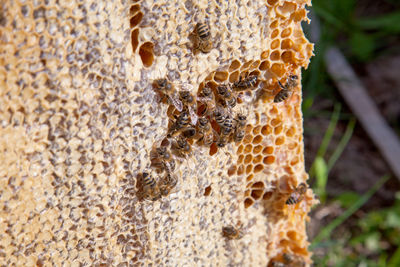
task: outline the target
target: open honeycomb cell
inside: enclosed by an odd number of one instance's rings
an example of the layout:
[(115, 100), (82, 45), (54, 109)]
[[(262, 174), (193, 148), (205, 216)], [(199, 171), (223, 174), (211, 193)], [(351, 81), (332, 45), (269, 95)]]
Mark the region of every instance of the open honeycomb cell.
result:
[[(286, 1), (271, 0), (186, 2), (157, 0), (135, 1), (43, 1), (4, 0), (0, 5), (0, 163), (0, 262), (5, 266), (60, 266), (65, 265), (116, 266), (266, 266), (286, 252), (295, 254), (311, 264), (305, 227), (308, 212), (315, 201), (310, 188), (301, 204), (288, 208), (285, 204), (288, 195), (299, 184), (308, 178), (304, 167), (301, 102), (301, 86), (296, 87), (291, 98), (282, 103), (273, 103), (274, 96), (280, 89), (277, 81), (284, 83), (290, 74), (301, 76), (301, 68), (307, 67), (314, 48), (303, 35), (301, 21), (308, 21), (306, 7), (309, 1), (298, 0)], [(149, 173), (159, 185), (167, 171), (158, 167), (152, 153), (159, 147), (171, 147), (174, 138), (166, 138), (168, 129), (180, 112), (169, 97), (157, 92), (153, 82), (158, 79), (167, 78), (178, 91), (187, 90), (197, 97), (207, 85), (215, 92), (220, 83), (231, 84), (252, 75), (258, 76), (254, 87), (234, 94), (238, 103), (230, 111), (233, 118), (241, 110), (247, 115), (245, 136), (242, 142), (233, 142), (231, 135), (225, 147), (218, 147), (215, 142), (222, 131), (211, 115), (207, 114), (215, 131), (214, 142), (209, 147), (189, 138), (190, 153), (184, 156), (172, 155), (176, 167), (169, 171), (177, 180), (177, 185), (165, 196), (148, 200), (143, 189), (143, 173)], [(207, 53), (194, 53), (190, 35), (199, 21), (209, 24), (213, 49)], [(238, 225), (245, 235), (230, 245), (221, 234), (221, 226)], [(197, 99), (199, 117), (207, 106)]]

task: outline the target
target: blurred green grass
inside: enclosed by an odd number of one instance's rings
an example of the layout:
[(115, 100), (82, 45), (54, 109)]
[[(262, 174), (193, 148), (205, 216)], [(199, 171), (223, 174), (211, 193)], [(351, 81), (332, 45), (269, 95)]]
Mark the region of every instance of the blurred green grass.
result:
[[(353, 115), (342, 112), (342, 101), (327, 73), (323, 59), (324, 52), (330, 45), (336, 45), (342, 50), (351, 64), (358, 66), (368, 63), (380, 56), (400, 52), (400, 46), (393, 45), (399, 39), (400, 29), (400, 1), (392, 0), (381, 1), (377, 0), (375, 5), (380, 3), (386, 7), (385, 11), (378, 10), (372, 11), (365, 15), (359, 10), (365, 10), (371, 2), (367, 0), (362, 1), (350, 0), (313, 0), (311, 10), (320, 23), (320, 33), (319, 40), (315, 45), (314, 55), (308, 69), (303, 72), (303, 82), (304, 98), (302, 107), (305, 121), (320, 118), (324, 118), (330, 121), (326, 130), (319, 129), (323, 135), (322, 141), (309, 170), (310, 178), (314, 190), (321, 200), (321, 205), (337, 202), (345, 211), (326, 226), (321, 229), (312, 242), (311, 249), (323, 248), (326, 253), (322, 256), (314, 256), (314, 266), (400, 266), (400, 191), (391, 207), (386, 207), (382, 209), (368, 212), (364, 216), (357, 219), (355, 229), (349, 229), (338, 238), (333, 232), (361, 208), (389, 178), (386, 174), (367, 192), (363, 196), (351, 191), (345, 192), (334, 198), (327, 193), (327, 185), (330, 172), (342, 154), (352, 136), (356, 124), (356, 120)], [(347, 124), (346, 129), (329, 158), (326, 153), (339, 122)], [(306, 34), (311, 32), (308, 25), (304, 25)], [(329, 104), (322, 107), (318, 105), (323, 100)], [(305, 132), (309, 133), (316, 130), (305, 127)], [(367, 253), (356, 253), (359, 251), (367, 251)]]

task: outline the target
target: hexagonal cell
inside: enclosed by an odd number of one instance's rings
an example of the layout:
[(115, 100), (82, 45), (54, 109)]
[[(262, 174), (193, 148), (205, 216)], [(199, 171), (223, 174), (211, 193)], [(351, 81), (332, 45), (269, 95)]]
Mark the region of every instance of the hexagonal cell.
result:
[(229, 77), (229, 81), (230, 83), (234, 83), (235, 81), (239, 80), (239, 71), (234, 71), (236, 72), (231, 73)]
[(251, 193), (251, 197), (255, 200), (257, 200), (261, 198), (263, 194), (263, 190), (252, 190)]
[(268, 58), (269, 52), (270, 51), (263, 51), (261, 54), (261, 59), (264, 60)]
[(243, 147), (244, 149), (243, 144), (240, 144), (237, 149), (237, 154), (241, 154), (243, 151)]
[(217, 82), (223, 82), (227, 80), (228, 78), (228, 72), (224, 71), (219, 71), (215, 72), (214, 76), (214, 80)]
[(244, 202), (244, 204), (245, 208), (249, 208), (250, 206), (254, 204), (254, 200), (253, 200), (250, 198), (246, 198)]
[(258, 156), (253, 157), (253, 163), (256, 164), (262, 161), (262, 156), (260, 155), (256, 155)]
[(290, 165), (293, 166), (299, 163), (299, 157), (295, 157), (290, 161)]
[(247, 174), (251, 173), (253, 169), (253, 165), (251, 164), (250, 164), (246, 166), (246, 174)]
[(280, 145), (284, 144), (285, 140), (285, 137), (281, 136), (277, 137), (275, 140), (275, 144), (279, 146)]
[(264, 71), (268, 69), (269, 69), (269, 60), (266, 60), (262, 62), (261, 63), (259, 67), (259, 70)]
[(271, 154), (274, 152), (274, 147), (270, 146), (268, 146), (264, 148), (262, 152), (262, 154), (266, 155)]
[(286, 132), (286, 136), (289, 137), (293, 137), (295, 133), (295, 129), (293, 126), (289, 128)]
[(296, 60), (295, 55), (293, 51), (286, 51), (284, 52), (283, 52), (281, 56), (282, 60), (286, 63), (296, 63)]
[(253, 154), (258, 154), (263, 148), (263, 146), (262, 145), (258, 145), (254, 147), (253, 150)]
[(252, 141), (253, 144), (257, 144), (261, 143), (263, 139), (262, 135), (258, 135), (254, 137)]
[(140, 5), (138, 4), (134, 4), (136, 5), (132, 5), (129, 12), (130, 16), (131, 16), (135, 15), (139, 10), (140, 12)]
[(239, 164), (241, 164), (242, 163), (244, 159), (244, 155), (242, 154), (240, 155), (239, 156), (237, 162)]
[(244, 172), (244, 167), (241, 163), (241, 166), (240, 164), (237, 170), (237, 173), (238, 175), (242, 175)]
[(229, 72), (231, 72), (238, 69), (241, 65), (240, 61), (235, 59), (235, 61), (234, 59), (229, 67)]
[(150, 42), (145, 42), (147, 43), (142, 44), (139, 49), (139, 54), (144, 66), (146, 67), (150, 67), (153, 63), (154, 59), (154, 55), (153, 51), (154, 47), (154, 44)]
[(292, 32), (292, 28), (290, 27), (286, 28), (281, 32), (281, 38), (285, 38), (290, 36)]
[(270, 60), (272, 61), (276, 61), (280, 60), (280, 51), (276, 50), (277, 51), (273, 51), (270, 55)]
[(262, 164), (257, 164), (254, 168), (254, 173), (256, 173), (260, 172), (264, 169), (264, 165)]
[(279, 39), (275, 39), (279, 34), (279, 30), (277, 29), (275, 29), (271, 34), (271, 39), (274, 39), (271, 43), (270, 46), (271, 49), (274, 50), (278, 48), (280, 44), (280, 40)]
[(282, 39), (281, 45), (281, 49), (285, 50), (290, 49), (292, 48), (294, 44), (292, 40), (288, 38), (283, 40)]
[(268, 125), (264, 125), (261, 129), (261, 134), (265, 136), (266, 136), (272, 133), (272, 127)]
[(252, 144), (247, 144), (244, 149), (244, 153), (247, 154), (251, 152), (253, 147)]
[(271, 39), (275, 39), (279, 34), (279, 29), (274, 29), (276, 30), (273, 30), (270, 37)]
[(250, 68), (255, 69), (257, 69), (258, 68), (260, 64), (260, 60), (258, 60), (254, 61), (251, 65)]
[(250, 134), (246, 134), (242, 142), (245, 144), (247, 144), (251, 143), (251, 142), (253, 138), (254, 137)]
[(247, 164), (251, 162), (253, 158), (251, 154), (247, 154), (244, 159), (244, 164)]
[(138, 46), (139, 42), (138, 38), (139, 34), (139, 29), (134, 29), (131, 33), (131, 40), (133, 53), (136, 53), (136, 50)]
[(235, 172), (236, 174), (237, 166), (236, 165), (232, 165), (228, 170), (227, 172), (228, 176), (232, 176)]
[(274, 134), (277, 135), (278, 135), (282, 132), (283, 128), (280, 124), (278, 127), (277, 125), (274, 129)]
[(133, 28), (137, 26), (141, 21), (143, 17), (143, 13), (141, 12), (138, 13), (130, 19), (130, 27)]
[(247, 176), (246, 179), (247, 182), (251, 181), (254, 177), (254, 176), (255, 175), (251, 174)]
[(273, 155), (264, 157), (263, 162), (265, 164), (269, 164), (267, 165), (272, 164), (275, 162), (275, 156), (271, 156)]

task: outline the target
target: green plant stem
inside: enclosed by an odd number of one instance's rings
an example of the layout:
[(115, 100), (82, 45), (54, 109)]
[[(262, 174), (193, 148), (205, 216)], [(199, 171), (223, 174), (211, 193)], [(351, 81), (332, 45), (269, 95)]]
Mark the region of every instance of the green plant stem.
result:
[[(320, 157), (323, 158), (330, 142), (337, 124), (340, 114), (341, 105), (339, 104), (335, 104), (334, 108), (328, 128), (326, 131), (320, 146), (318, 150), (316, 158)], [(310, 174), (310, 177), (315, 177), (315, 159), (311, 166), (309, 174)]]
[(340, 225), (359, 209), (359, 208), (363, 206), (378, 189), (392, 176), (389, 175), (385, 175), (375, 183), (373, 187), (367, 191), (364, 195), (349, 208), (338, 217), (320, 231), (318, 235), (314, 239), (309, 249), (315, 248), (322, 240), (329, 238), (333, 230)]
[(345, 132), (337, 147), (333, 153), (328, 161), (327, 166), (327, 172), (329, 173), (332, 168), (335, 164), (345, 148), (347, 144), (352, 136), (356, 121), (353, 117), (348, 124)]

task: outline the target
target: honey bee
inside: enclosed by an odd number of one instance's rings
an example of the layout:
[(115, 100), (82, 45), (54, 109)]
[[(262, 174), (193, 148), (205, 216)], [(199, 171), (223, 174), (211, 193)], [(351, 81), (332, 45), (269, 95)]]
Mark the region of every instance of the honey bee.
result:
[(201, 141), (205, 146), (209, 146), (213, 143), (214, 139), (213, 129), (212, 129), (210, 121), (206, 118), (204, 117), (200, 117), (198, 121), (198, 126), (197, 124), (198, 131), (201, 135), (200, 139), (198, 140)]
[(236, 129), (244, 129), (246, 125), (247, 116), (242, 112), (241, 112), (237, 114), (235, 120), (237, 124), (236, 125)]
[(245, 135), (245, 130), (241, 129), (237, 129), (234, 131), (233, 138), (234, 142), (239, 143), (242, 141)]
[(233, 84), (233, 88), (237, 91), (243, 91), (248, 89), (252, 89), (256, 84), (258, 80), (258, 76), (257, 75), (253, 75), (243, 79), (240, 77), (239, 81), (238, 81)]
[(218, 106), (214, 112), (215, 121), (222, 127), (226, 118), (226, 115), (223, 109), (224, 108), (219, 107)]
[(175, 187), (177, 183), (177, 179), (176, 177), (171, 175), (171, 173), (167, 173), (167, 174), (160, 182), (160, 187), (159, 185), (161, 195), (164, 196), (166, 196), (170, 194), (171, 190)]
[(226, 146), (229, 141), (229, 133), (225, 133), (227, 132), (224, 130), (223, 131), (219, 136), (216, 143), (219, 148), (222, 148)]
[(281, 102), (285, 100), (291, 96), (293, 91), (293, 90), (297, 85), (298, 76), (296, 75), (290, 75), (287, 80), (285, 85), (282, 85), (280, 81), (278, 81), (279, 86), (281, 87), (281, 91), (280, 91), (275, 95), (274, 100), (275, 103)]
[(156, 181), (155, 178), (150, 175), (149, 173), (145, 172), (143, 174), (142, 172), (142, 177), (143, 187), (144, 197), (153, 201), (157, 200), (162, 197)]
[(243, 232), (241, 230), (237, 229), (234, 227), (230, 225), (222, 228), (222, 232), (223, 236), (229, 239), (241, 239), (243, 236)]
[(233, 131), (234, 127), (234, 121), (228, 114), (225, 118), (224, 123), (223, 121), (222, 126), (220, 123), (221, 129), (221, 134), (228, 135)]
[(304, 196), (307, 190), (307, 187), (305, 183), (301, 183), (290, 195), (290, 197), (286, 200), (286, 204), (289, 205), (297, 204), (297, 203), (301, 202), (304, 198)]
[(287, 266), (299, 267), (303, 267), (306, 265), (303, 258), (297, 255), (290, 254), (286, 253), (284, 253), (282, 257), (284, 262), (286, 265)]
[(182, 130), (182, 135), (186, 138), (193, 138), (196, 134), (196, 128), (192, 126), (189, 126)]
[(217, 89), (218, 94), (222, 99), (225, 102), (224, 105), (230, 108), (232, 108), (236, 106), (237, 101), (236, 96), (230, 88), (230, 87), (226, 85), (221, 85), (223, 86), (218, 86)]
[(159, 161), (157, 162), (161, 164), (168, 172), (170, 172), (174, 171), (176, 164), (175, 166), (175, 162), (171, 154), (165, 146), (161, 146), (163, 147), (158, 147), (156, 150), (156, 154), (154, 158)]
[(202, 113), (202, 115), (210, 115), (215, 109), (215, 98), (211, 88), (207, 85), (204, 87), (203, 87), (202, 91), (199, 95), (198, 100), (205, 104), (206, 108), (205, 109)]
[(204, 23), (198, 23), (195, 27), (195, 32), (194, 30), (195, 35), (194, 44), (194, 50), (196, 51), (198, 50), (204, 53), (206, 53), (210, 52), (213, 47), (213, 45), (211, 39), (211, 33), (208, 24)]
[(171, 126), (167, 135), (167, 137), (171, 137), (176, 135), (182, 131), (182, 129), (185, 129), (190, 124), (189, 113), (185, 110), (181, 112), (179, 116), (175, 116), (175, 121)]
[(180, 135), (180, 136), (177, 137), (172, 144), (172, 148), (175, 152), (178, 155), (182, 157), (186, 157), (184, 156), (191, 153), (191, 147), (186, 138)]
[(183, 109), (183, 105), (181, 101), (180, 100), (179, 95), (173, 84), (163, 77), (162, 79), (159, 79), (155, 80), (155, 84), (157, 89), (167, 96), (170, 103), (172, 103), (180, 113)]
[(185, 104), (188, 108), (191, 119), (192, 124), (195, 125), (196, 125), (197, 121), (198, 118), (196, 113), (197, 111), (197, 102), (195, 98), (190, 92), (185, 90), (186, 91), (181, 91), (179, 92), (180, 98), (183, 104)]

